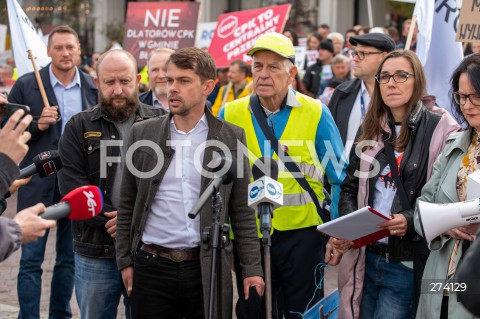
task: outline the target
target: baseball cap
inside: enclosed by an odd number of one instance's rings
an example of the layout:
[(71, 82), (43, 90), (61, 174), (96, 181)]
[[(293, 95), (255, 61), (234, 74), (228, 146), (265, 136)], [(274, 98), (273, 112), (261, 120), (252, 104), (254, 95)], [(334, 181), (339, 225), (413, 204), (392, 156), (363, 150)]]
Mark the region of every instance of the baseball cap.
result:
[(290, 39), (283, 35), (275, 32), (271, 32), (263, 35), (258, 38), (255, 42), (253, 48), (247, 52), (247, 55), (252, 56), (258, 51), (262, 50), (266, 50), (271, 51), (283, 57), (288, 59), (294, 63), (295, 57), (295, 50), (292, 43)]
[(362, 45), (374, 47), (383, 52), (390, 52), (395, 50), (395, 43), (390, 36), (380, 33), (371, 33), (355, 36), (350, 37), (349, 42), (355, 46), (359, 44)]

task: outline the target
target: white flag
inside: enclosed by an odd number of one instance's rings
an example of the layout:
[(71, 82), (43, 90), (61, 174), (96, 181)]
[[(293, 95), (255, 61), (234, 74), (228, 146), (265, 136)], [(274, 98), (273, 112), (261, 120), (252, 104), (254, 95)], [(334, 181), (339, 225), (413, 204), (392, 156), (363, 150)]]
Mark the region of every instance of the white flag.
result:
[(449, 93), (451, 88), (450, 79), (453, 72), (463, 58), (463, 50), (461, 42), (455, 42), (459, 11), (455, 0), (434, 1), (432, 0), (421, 0), (416, 3), (414, 14), (417, 18), (419, 31), (416, 52), (425, 70), (427, 81), (427, 93), (436, 96), (437, 104), (451, 113), (451, 101)]
[(11, 40), (14, 57), (19, 76), (29, 72), (33, 72), (33, 66), (28, 55), (28, 51), (32, 50), (37, 67), (39, 70), (47, 65), (51, 60), (47, 54), (47, 48), (45, 44), (39, 37), (35, 28), (16, 0), (7, 0), (8, 15), (9, 19)]

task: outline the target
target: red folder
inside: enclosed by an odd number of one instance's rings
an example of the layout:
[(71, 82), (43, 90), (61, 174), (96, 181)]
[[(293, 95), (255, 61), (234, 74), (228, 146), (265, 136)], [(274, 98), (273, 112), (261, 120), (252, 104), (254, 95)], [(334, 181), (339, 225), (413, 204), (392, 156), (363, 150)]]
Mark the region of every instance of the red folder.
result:
[[(390, 235), (390, 231), (387, 229), (383, 229), (378, 231), (357, 239), (353, 240), (354, 244), (351, 248), (358, 248), (362, 247), (379, 240), (383, 238), (387, 237)], [(387, 217), (370, 207), (368, 207), (368, 210), (374, 214), (378, 215), (380, 217), (385, 219), (385, 221), (387, 221), (391, 219)]]

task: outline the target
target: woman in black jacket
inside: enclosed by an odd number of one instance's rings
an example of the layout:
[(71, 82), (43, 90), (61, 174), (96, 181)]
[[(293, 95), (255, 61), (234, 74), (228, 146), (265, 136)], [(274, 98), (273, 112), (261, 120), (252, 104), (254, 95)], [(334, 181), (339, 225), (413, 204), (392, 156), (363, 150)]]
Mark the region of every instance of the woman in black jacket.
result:
[[(443, 148), (445, 139), (449, 133), (458, 129), (458, 125), (448, 113), (435, 107), (430, 110), (420, 101), (426, 90), (426, 79), (420, 62), (414, 52), (397, 50), (390, 53), (382, 61), (377, 72), (374, 92), (358, 139), (347, 170), (347, 176), (343, 182), (339, 208), (340, 215), (345, 215), (363, 207), (370, 206), (390, 219), (378, 226), (389, 231), (389, 236), (359, 249), (349, 249), (352, 243), (348, 241), (332, 238), (327, 246), (326, 262), (337, 263), (341, 253), (345, 251), (339, 269), (339, 286), (341, 297), (340, 318), (375, 318), (379, 317), (414, 318), (414, 292), (413, 247), (417, 239), (413, 225), (413, 208), (423, 186), (430, 176), (434, 161)], [(390, 163), (395, 166), (392, 172)]]

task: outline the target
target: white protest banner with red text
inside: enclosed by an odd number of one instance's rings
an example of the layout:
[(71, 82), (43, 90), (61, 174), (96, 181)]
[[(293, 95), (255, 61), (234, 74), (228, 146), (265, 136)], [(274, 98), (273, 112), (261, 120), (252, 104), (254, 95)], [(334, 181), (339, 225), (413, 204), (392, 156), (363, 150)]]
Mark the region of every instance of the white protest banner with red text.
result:
[(127, 12), (123, 44), (123, 48), (131, 53), (136, 59), (140, 66), (146, 65), (148, 53), (156, 48), (169, 48), (176, 50), (181, 48), (194, 46), (198, 19), (200, 2), (129, 2)]
[(209, 52), (214, 59), (218, 68), (229, 66), (230, 62), (238, 59), (246, 61), (250, 60), (246, 53), (252, 48), (255, 41), (258, 37), (266, 33), (273, 32), (282, 32), (286, 22), (291, 6), (290, 4), (282, 5), (242, 11), (223, 14), (219, 17), (218, 22), (209, 50)]

